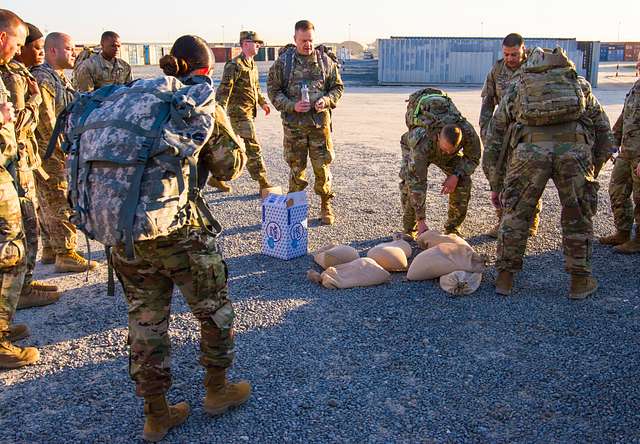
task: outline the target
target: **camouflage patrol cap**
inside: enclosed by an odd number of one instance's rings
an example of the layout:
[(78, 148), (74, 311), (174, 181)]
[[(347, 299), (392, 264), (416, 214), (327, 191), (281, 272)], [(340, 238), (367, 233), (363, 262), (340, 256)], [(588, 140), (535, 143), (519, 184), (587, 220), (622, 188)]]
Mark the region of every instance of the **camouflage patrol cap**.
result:
[(240, 34), (240, 43), (241, 43), (245, 40), (250, 40), (254, 42), (262, 44), (264, 43), (263, 41), (258, 35), (255, 31), (241, 31)]

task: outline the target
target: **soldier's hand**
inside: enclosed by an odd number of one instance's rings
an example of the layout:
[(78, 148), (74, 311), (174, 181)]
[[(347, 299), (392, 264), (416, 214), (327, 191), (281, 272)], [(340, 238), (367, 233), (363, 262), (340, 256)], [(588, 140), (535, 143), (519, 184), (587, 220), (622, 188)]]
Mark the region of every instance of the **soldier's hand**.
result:
[(324, 98), (321, 98), (317, 100), (314, 105), (316, 111), (319, 112), (320, 112), (326, 108), (326, 102)]
[(640, 177), (640, 163), (639, 163), (636, 168), (635, 172), (638, 177)]
[(38, 95), (40, 94), (40, 90), (38, 85), (36, 81), (32, 79), (28, 78), (26, 80), (29, 93), (32, 95)]
[(417, 234), (418, 236), (425, 232), (426, 231), (430, 230), (429, 229), (424, 219), (422, 219), (417, 221)]
[(493, 192), (492, 190), (490, 197), (491, 202), (494, 207), (494, 208), (499, 209), (501, 208), (500, 195), (500, 193), (498, 192)]
[(270, 114), (271, 110), (271, 109), (268, 104), (267, 105), (266, 103), (261, 106), (264, 112), (265, 112), (265, 116), (268, 116)]
[(442, 187), (441, 194), (449, 194), (455, 191), (456, 188), (459, 180), (458, 176), (454, 175), (452, 175), (447, 177), (447, 179), (443, 182)]
[(303, 113), (307, 112), (311, 109), (311, 105), (310, 102), (302, 101), (303, 100), (296, 102), (295, 107), (295, 111), (299, 113)]
[(1, 104), (0, 105), (0, 114), (2, 118), (2, 123), (5, 124), (12, 122), (15, 120), (15, 111), (12, 103), (10, 102), (6, 102)]

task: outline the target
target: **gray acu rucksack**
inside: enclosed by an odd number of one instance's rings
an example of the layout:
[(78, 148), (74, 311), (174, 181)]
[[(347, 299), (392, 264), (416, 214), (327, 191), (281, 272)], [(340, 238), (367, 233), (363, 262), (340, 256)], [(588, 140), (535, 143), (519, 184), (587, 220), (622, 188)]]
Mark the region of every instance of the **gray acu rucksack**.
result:
[[(205, 226), (220, 230), (202, 197), (197, 181), (197, 155), (211, 135), (214, 127), (215, 96), (213, 87), (208, 82), (185, 85), (174, 77), (160, 77), (154, 79), (138, 80), (128, 85), (110, 85), (81, 96), (69, 106), (56, 125), (58, 131), (64, 130), (63, 150), (68, 154), (67, 175), (69, 186), (69, 200), (74, 213), (70, 220), (90, 238), (108, 246), (125, 243), (127, 255), (133, 258), (133, 242), (166, 235), (185, 225), (195, 216)], [(51, 140), (58, 139), (55, 133)]]

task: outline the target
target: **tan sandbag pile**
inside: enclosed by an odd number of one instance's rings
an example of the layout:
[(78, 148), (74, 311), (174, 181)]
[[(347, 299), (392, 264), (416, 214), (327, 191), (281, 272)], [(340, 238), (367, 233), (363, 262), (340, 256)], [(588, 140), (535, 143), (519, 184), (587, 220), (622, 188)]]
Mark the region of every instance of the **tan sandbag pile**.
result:
[(407, 280), (423, 280), (434, 279), (454, 271), (482, 272), (485, 268), (485, 260), (469, 246), (456, 243), (441, 243), (422, 252), (416, 256), (408, 270), (407, 275)]
[(447, 235), (441, 233), (435, 230), (427, 230), (418, 237), (416, 241), (419, 247), (425, 250), (444, 243), (451, 243), (463, 245), (470, 246), (464, 239), (459, 236), (455, 234), (451, 234)]
[(314, 253), (313, 252), (314, 261), (324, 269), (353, 261), (359, 258), (359, 254), (355, 248), (345, 245), (338, 245), (333, 244), (323, 247)]
[(477, 272), (455, 271), (440, 277), (439, 282), (442, 289), (448, 293), (455, 296), (460, 296), (469, 295), (475, 292), (480, 286), (482, 278), (482, 273)]
[(366, 257), (373, 259), (384, 269), (391, 272), (403, 272), (407, 270), (408, 266), (408, 260), (412, 254), (412, 249), (409, 243), (394, 235), (394, 241), (390, 242), (382, 243), (369, 250)]
[(371, 258), (359, 258), (353, 261), (328, 268), (321, 274), (313, 270), (308, 270), (307, 275), (308, 279), (330, 289), (342, 289), (358, 287), (365, 287), (378, 285), (389, 281), (391, 275)]

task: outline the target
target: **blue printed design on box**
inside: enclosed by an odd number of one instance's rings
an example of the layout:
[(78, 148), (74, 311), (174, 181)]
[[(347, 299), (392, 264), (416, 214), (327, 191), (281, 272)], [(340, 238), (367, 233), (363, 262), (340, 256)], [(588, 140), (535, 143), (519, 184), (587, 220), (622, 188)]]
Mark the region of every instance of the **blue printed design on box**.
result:
[(308, 205), (305, 191), (282, 195), (271, 194), (262, 202), (262, 253), (271, 256), (287, 260), (297, 257), (306, 255), (308, 250)]

